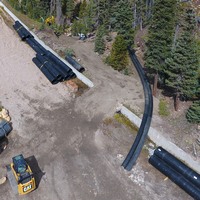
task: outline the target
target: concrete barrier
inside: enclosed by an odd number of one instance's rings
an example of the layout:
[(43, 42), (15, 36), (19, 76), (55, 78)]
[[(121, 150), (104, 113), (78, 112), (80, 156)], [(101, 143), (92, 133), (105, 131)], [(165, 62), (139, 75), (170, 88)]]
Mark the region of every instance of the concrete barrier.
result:
[[(173, 143), (169, 141), (164, 137), (156, 130), (154, 128), (150, 128), (148, 134), (149, 139), (153, 141), (157, 146), (161, 146), (168, 151), (173, 155), (182, 161), (195, 171), (198, 173), (200, 173), (200, 162), (196, 161), (188, 154), (180, 148)], [(117, 109), (125, 116), (134, 124), (138, 127), (139, 127), (141, 123), (141, 119), (125, 107), (123, 106)]]

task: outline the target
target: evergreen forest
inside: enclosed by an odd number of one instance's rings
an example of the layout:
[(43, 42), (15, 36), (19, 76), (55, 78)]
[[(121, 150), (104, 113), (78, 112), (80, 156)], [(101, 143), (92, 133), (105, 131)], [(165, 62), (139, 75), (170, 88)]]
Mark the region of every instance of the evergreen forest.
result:
[[(143, 47), (142, 53), (145, 71), (150, 82), (153, 86), (153, 95), (156, 96), (158, 87), (164, 91), (164, 93), (174, 98), (174, 104), (175, 110), (178, 110), (180, 100), (189, 101), (193, 102), (187, 112), (186, 117), (190, 123), (200, 123), (200, 8), (197, 4), (198, 0), (102, 0), (11, 0), (7, 0), (10, 5), (15, 9), (35, 20), (45, 24), (45, 20), (52, 16), (55, 16), (55, 22), (48, 24), (63, 30), (70, 29), (73, 35), (78, 35), (81, 33), (87, 36), (91, 34), (95, 34), (94, 51), (100, 54), (104, 54), (106, 47), (106, 43), (112, 41), (112, 46), (109, 56), (104, 60), (115, 69), (119, 71), (125, 70), (129, 64), (129, 59), (127, 47), (135, 48), (139, 45), (135, 42), (136, 35), (141, 35), (141, 39)], [(114, 39), (111, 33), (116, 33)]]

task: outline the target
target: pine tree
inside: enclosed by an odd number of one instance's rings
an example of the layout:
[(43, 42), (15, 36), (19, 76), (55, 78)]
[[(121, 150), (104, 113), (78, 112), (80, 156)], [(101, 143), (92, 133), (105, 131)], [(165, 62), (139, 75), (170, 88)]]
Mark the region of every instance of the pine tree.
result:
[(83, 0), (83, 1), (80, 6), (79, 18), (80, 17), (81, 18), (85, 17), (86, 13), (86, 10), (87, 4), (86, 0)]
[(97, 32), (95, 40), (95, 52), (98, 52), (99, 54), (103, 54), (105, 50), (105, 42), (103, 37), (105, 36), (105, 29), (103, 25), (101, 25), (100, 27), (99, 25)]
[(154, 5), (152, 14), (152, 18), (150, 24), (148, 38), (147, 44), (146, 42), (147, 49), (145, 53), (145, 65), (148, 69), (148, 73), (154, 77), (154, 84), (153, 95), (155, 96), (157, 92), (157, 83), (160, 75), (161, 79), (163, 73), (162, 73), (165, 68), (165, 59), (169, 57), (170, 57), (173, 39), (174, 29), (176, 21), (176, 16), (177, 2), (173, 0), (157, 0)]
[(115, 69), (119, 71), (120, 71), (126, 68), (128, 64), (128, 57), (127, 46), (126, 42), (123, 37), (122, 35), (117, 35), (113, 44), (112, 48), (111, 53), (108, 59), (109, 64)]
[(186, 114), (186, 116), (187, 120), (191, 123), (196, 123), (196, 124), (200, 123), (200, 100), (194, 102), (193, 103), (188, 110)]
[[(86, 0), (84, 0), (80, 5), (80, 10), (78, 15), (80, 18), (76, 20), (74, 20), (72, 28), (73, 29), (72, 32), (76, 34), (75, 35), (79, 33), (83, 33), (83, 34), (87, 35), (87, 33), (93, 31), (93, 25), (94, 23), (93, 18), (94, 14), (93, 9), (93, 4), (92, 0), (87, 3)], [(81, 31), (82, 32), (77, 32), (77, 31)]]
[(62, 11), (64, 15), (66, 15), (67, 18), (71, 20), (73, 19), (73, 17), (75, 6), (74, 0), (62, 0)]
[(133, 28), (136, 28), (139, 24), (141, 31), (143, 27), (144, 27), (148, 20), (151, 16), (151, 9), (153, 5), (153, 1), (151, 0), (135, 0), (133, 5), (134, 19), (133, 24)]
[(77, 36), (78, 34), (82, 33), (86, 35), (86, 33), (87, 33), (84, 25), (82, 21), (80, 20), (74, 20), (74, 21), (71, 28), (72, 28), (72, 34)]
[(198, 82), (198, 69), (199, 67), (197, 46), (194, 39), (194, 26), (195, 20), (191, 10), (186, 12), (185, 22), (183, 26), (183, 32), (177, 42), (173, 51), (172, 50), (171, 58), (166, 59), (166, 64), (165, 72), (167, 76), (166, 79), (166, 85), (171, 88), (172, 88), (175, 96), (175, 110), (179, 109), (178, 108), (178, 100), (180, 96), (184, 96), (190, 99), (194, 98), (196, 96), (199, 83)]
[(86, 14), (84, 18), (83, 19), (87, 32), (92, 32), (94, 28), (94, 17), (95, 13), (93, 9), (94, 7), (93, 0), (92, 0), (87, 4), (86, 8), (85, 13), (86, 11)]
[(33, 1), (27, 0), (20, 0), (22, 1), (14, 0), (8, 0), (10, 4), (14, 9), (18, 10), (29, 17), (35, 19), (39, 20), (41, 17), (46, 18), (48, 16), (50, 9), (50, 0), (31, 0)]
[(95, 20), (97, 23), (97, 25), (103, 25), (107, 28), (109, 28), (110, 24), (111, 8), (113, 3), (112, 0), (97, 0), (99, 1), (94, 1), (94, 8), (95, 16), (96, 16)]
[(196, 40), (197, 49), (197, 53), (198, 57), (197, 56), (198, 60), (198, 64), (199, 62), (198, 66), (199, 65), (197, 73), (198, 73), (198, 81), (197, 94), (196, 95), (199, 100), (200, 98), (200, 40)]
[(134, 43), (133, 38), (134, 35), (132, 34), (134, 33), (132, 24), (133, 22), (133, 17), (132, 8), (130, 3), (129, 0), (118, 0), (114, 6), (112, 7), (111, 26), (111, 27), (113, 30), (118, 32), (118, 34), (122, 35), (126, 42), (126, 45), (129, 46), (133, 44)]

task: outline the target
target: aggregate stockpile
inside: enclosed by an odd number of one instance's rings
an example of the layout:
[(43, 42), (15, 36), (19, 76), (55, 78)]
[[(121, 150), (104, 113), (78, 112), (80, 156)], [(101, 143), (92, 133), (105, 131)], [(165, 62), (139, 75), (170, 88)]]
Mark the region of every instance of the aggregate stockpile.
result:
[(152, 165), (180, 187), (181, 188), (196, 200), (200, 200), (200, 175), (186, 165), (171, 154), (161, 147), (158, 147), (154, 152), (154, 154), (150, 157), (149, 162)]
[(36, 56), (32, 60), (35, 64), (46, 77), (52, 84), (56, 84), (59, 82), (65, 81), (76, 77), (75, 73), (68, 66), (52, 53), (44, 48), (42, 45), (35, 40), (33, 35), (18, 21), (15, 21), (15, 23), (13, 26), (22, 40), (22, 41), (26, 41), (27, 44), (36, 52)]

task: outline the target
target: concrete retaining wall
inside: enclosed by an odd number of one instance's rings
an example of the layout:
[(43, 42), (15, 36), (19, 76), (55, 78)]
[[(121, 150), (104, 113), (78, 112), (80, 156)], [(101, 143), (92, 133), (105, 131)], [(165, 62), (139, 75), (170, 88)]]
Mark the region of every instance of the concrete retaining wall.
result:
[[(182, 161), (187, 165), (198, 173), (200, 174), (200, 162), (194, 160), (193, 157), (188, 154), (181, 149), (173, 143), (169, 141), (164, 137), (156, 130), (152, 128), (151, 127), (148, 133), (148, 137), (158, 146), (161, 146), (173, 155)], [(130, 121), (138, 127), (139, 127), (141, 123), (141, 119), (125, 107), (123, 106), (121, 106), (120, 110), (122, 114), (126, 116)]]

